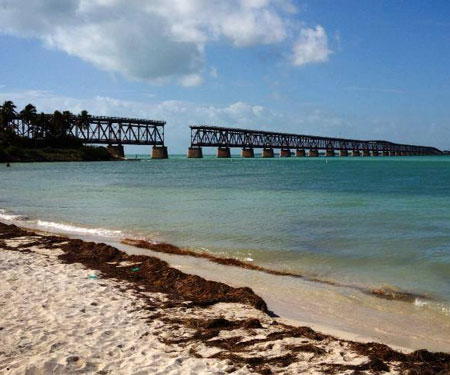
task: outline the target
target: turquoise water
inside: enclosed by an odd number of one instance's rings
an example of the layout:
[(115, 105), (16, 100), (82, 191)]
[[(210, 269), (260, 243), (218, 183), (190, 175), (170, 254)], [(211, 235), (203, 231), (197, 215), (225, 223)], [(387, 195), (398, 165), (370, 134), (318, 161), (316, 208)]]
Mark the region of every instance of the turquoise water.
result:
[(14, 164), (10, 169), (0, 165), (0, 218), (32, 221), (42, 227), (94, 233), (115, 237), (132, 236), (164, 241), (235, 257), (273, 268), (297, 272), (323, 279), (370, 287), (388, 286), (424, 295), (444, 306), (450, 306), (450, 157), (341, 158), (329, 159), (288, 158), (284, 159), (218, 159), (207, 157), (201, 160), (187, 159), (182, 156), (173, 156), (168, 160), (152, 160), (86, 163), (42, 163)]

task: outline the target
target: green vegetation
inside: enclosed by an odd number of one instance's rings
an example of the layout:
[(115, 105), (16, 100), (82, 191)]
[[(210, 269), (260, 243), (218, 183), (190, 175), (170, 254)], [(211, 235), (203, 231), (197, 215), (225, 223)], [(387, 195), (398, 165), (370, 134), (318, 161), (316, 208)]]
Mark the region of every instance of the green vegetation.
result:
[(105, 147), (96, 147), (84, 146), (79, 139), (68, 134), (70, 128), (76, 120), (78, 126), (86, 129), (89, 125), (89, 115), (87, 111), (82, 111), (77, 117), (68, 111), (55, 111), (52, 116), (42, 113), (38, 114), (35, 106), (28, 104), (18, 113), (16, 107), (12, 101), (5, 101), (0, 107), (0, 162), (37, 161), (87, 161), (112, 160), (113, 158)]

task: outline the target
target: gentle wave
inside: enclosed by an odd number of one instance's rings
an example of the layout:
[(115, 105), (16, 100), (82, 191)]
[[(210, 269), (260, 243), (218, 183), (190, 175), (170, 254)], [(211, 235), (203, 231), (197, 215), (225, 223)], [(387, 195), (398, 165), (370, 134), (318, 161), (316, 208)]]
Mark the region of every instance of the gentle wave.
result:
[(27, 218), (26, 216), (9, 213), (5, 210), (4, 209), (0, 209), (0, 219), (2, 219), (8, 221), (15, 221), (26, 220)]
[(74, 226), (73, 225), (54, 222), (50, 222), (41, 220), (37, 220), (37, 226), (46, 228), (55, 229), (55, 230), (70, 233), (74, 233), (94, 235), (98, 235), (106, 237), (120, 237), (122, 234), (122, 232), (118, 230), (111, 230), (103, 228), (90, 228)]
[[(51, 231), (77, 234), (122, 239), (121, 243), (127, 243), (127, 241), (138, 242), (145, 242), (152, 245), (161, 245), (160, 242), (143, 237), (127, 237), (121, 230), (112, 230), (104, 228), (90, 228), (55, 222), (40, 220), (32, 220), (28, 217), (24, 215), (18, 215), (4, 209), (0, 209), (0, 220), (27, 222), (33, 227), (39, 227), (47, 229)], [(412, 293), (399, 292), (389, 288), (368, 289), (351, 285), (340, 284), (339, 282), (334, 282), (316, 279), (311, 279), (302, 275), (290, 274), (290, 275), (304, 278), (309, 280), (336, 286), (348, 287), (360, 290), (366, 294), (386, 299), (408, 302), (412, 302), (417, 308), (426, 308), (438, 311), (450, 317), (450, 307), (437, 302), (428, 300), (426, 296), (419, 296)], [(271, 273), (285, 275), (289, 273), (267, 270)], [(244, 259), (245, 262), (254, 262), (253, 258), (248, 257)], [(208, 249), (202, 247), (201, 249), (208, 254)], [(247, 263), (247, 266), (252, 267), (259, 268), (261, 267), (251, 265)]]
[(429, 301), (425, 301), (419, 298), (415, 298), (417, 299), (414, 302), (414, 306), (421, 308), (428, 308), (439, 311), (440, 312), (448, 316), (450, 316), (450, 307), (444, 305), (440, 303)]
[(27, 224), (31, 227), (39, 227), (57, 231), (58, 232), (81, 234), (101, 236), (104, 237), (122, 238), (122, 231), (118, 230), (112, 230), (104, 228), (89, 228), (83, 227), (67, 224), (55, 222), (40, 220), (31, 220), (29, 217), (12, 213), (4, 209), (0, 209), (0, 220), (10, 221), (15, 222), (19, 221), (24, 223), (22, 224)]

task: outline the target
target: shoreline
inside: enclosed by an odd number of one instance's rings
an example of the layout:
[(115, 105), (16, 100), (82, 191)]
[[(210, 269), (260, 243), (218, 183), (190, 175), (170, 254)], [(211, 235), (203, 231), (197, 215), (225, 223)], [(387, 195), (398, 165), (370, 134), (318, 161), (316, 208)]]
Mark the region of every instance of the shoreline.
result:
[[(166, 262), (152, 256), (140, 255), (129, 255), (109, 245), (83, 241), (60, 236), (45, 235), (0, 223), (0, 241), (2, 252), (14, 254), (51, 257), (52, 252), (59, 254), (51, 261), (69, 267), (77, 266), (95, 272), (95, 280), (113, 280), (122, 288), (133, 292), (137, 304), (144, 303), (138, 310), (151, 312), (150, 322), (159, 322), (178, 339), (161, 338), (165, 345), (188, 348), (189, 358), (198, 358), (200, 362), (213, 360), (222, 365), (232, 363), (237, 373), (257, 372), (262, 374), (285, 373), (286, 368), (295, 371), (301, 370), (307, 373), (345, 373), (351, 370), (366, 373), (385, 371), (404, 373), (413, 369), (424, 371), (450, 371), (450, 354), (437, 354), (422, 350), (407, 354), (395, 351), (383, 344), (354, 342), (319, 333), (307, 327), (293, 327), (267, 315), (267, 304), (249, 288), (236, 288), (182, 272), (169, 266)], [(159, 301), (154, 297), (162, 294), (164, 298)], [(181, 330), (182, 334), (174, 335), (175, 330)], [(83, 324), (81, 316), (78, 324)]]
[[(366, 292), (373, 289), (348, 287), (338, 283), (322, 283), (297, 276), (275, 275), (261, 271), (257, 265), (249, 264), (250, 268), (239, 267), (240, 259), (222, 257), (209, 253), (204, 254), (161, 242), (145, 242), (143, 248), (124, 244), (126, 238), (121, 231), (92, 228), (80, 228), (44, 221), (42, 229), (40, 224), (31, 224), (30, 217), (13, 214), (9, 215), (3, 210), (5, 224), (13, 223), (23, 228), (46, 235), (54, 234), (96, 243), (105, 243), (131, 255), (150, 255), (166, 261), (170, 266), (189, 274), (236, 287), (250, 287), (268, 303), (269, 309), (286, 322), (296, 325), (304, 325), (328, 334), (351, 340), (363, 342), (373, 341), (386, 344), (395, 349), (410, 351), (422, 349), (450, 352), (450, 322), (446, 310), (440, 311), (441, 305), (430, 300), (430, 305), (422, 300), (411, 301), (399, 299), (385, 298)], [(210, 257), (217, 258), (217, 262), (211, 261)], [(189, 256), (191, 251), (196, 256)], [(153, 251), (148, 248), (156, 247)], [(232, 264), (227, 264), (230, 259)]]
[(277, 270), (249, 263), (233, 258), (219, 256), (206, 252), (198, 252), (167, 243), (161, 242), (152, 242), (144, 240), (137, 240), (129, 238), (125, 238), (120, 242), (123, 244), (154, 251), (154, 252), (177, 255), (203, 258), (218, 264), (233, 267), (237, 267), (266, 273), (270, 275), (281, 276), (287, 276), (302, 279), (307, 281), (332, 286), (354, 289), (368, 295), (388, 300), (396, 301), (400, 301), (412, 303), (418, 298), (430, 300), (429, 297), (421, 294), (387, 288), (377, 288), (373, 289), (359, 286), (352, 284), (346, 284), (333, 281), (310, 277), (302, 274)]

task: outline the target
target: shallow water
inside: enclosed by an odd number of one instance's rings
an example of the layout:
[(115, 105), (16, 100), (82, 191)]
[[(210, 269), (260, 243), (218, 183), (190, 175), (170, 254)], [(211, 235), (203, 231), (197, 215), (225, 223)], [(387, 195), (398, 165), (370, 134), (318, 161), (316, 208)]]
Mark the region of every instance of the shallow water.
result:
[(450, 157), (400, 157), (313, 159), (304, 158), (266, 159), (217, 159), (209, 156), (201, 160), (187, 159), (181, 156), (173, 156), (168, 160), (147, 160), (127, 162), (13, 164), (12, 168), (0, 168), (0, 219), (25, 219), (41, 228), (83, 234), (96, 234), (113, 238), (124, 236), (144, 237), (236, 257), (272, 268), (294, 272), (342, 283), (373, 288), (386, 286), (426, 296), (416, 301), (416, 309), (431, 309), (441, 316), (450, 318)]

